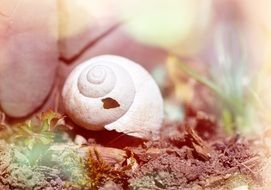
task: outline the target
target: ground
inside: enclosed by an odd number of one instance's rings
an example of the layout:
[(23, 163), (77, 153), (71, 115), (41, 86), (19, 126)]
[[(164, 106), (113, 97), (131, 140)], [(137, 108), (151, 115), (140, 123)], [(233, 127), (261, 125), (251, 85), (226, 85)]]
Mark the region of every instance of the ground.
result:
[[(219, 189), (233, 189), (239, 187), (255, 188), (260, 186), (263, 180), (259, 172), (263, 165), (260, 155), (255, 151), (254, 140), (237, 135), (226, 136), (214, 118), (202, 112), (194, 112), (194, 114), (187, 115), (183, 123), (165, 123), (161, 131), (161, 137), (159, 141), (146, 141), (138, 140), (122, 135), (109, 145), (95, 137), (83, 136), (72, 138), (73, 130), (58, 130), (58, 140), (53, 140), (50, 144), (39, 146), (34, 144), (31, 149), (27, 148), (28, 145), (9, 137), (20, 134), (19, 130), (13, 130), (7, 134), (7, 129), (2, 129), (1, 134), (6, 140), (2, 140), (0, 144), (1, 159), (0, 164), (1, 176), (0, 181), (1, 189)], [(126, 141), (125, 145), (120, 145), (122, 138)]]

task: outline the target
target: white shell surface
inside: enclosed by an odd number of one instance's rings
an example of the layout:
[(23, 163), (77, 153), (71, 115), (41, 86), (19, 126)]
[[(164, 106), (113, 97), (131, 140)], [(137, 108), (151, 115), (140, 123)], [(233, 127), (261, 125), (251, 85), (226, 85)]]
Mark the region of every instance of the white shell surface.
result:
[[(157, 138), (159, 133), (163, 117), (163, 102), (161, 94), (158, 87), (152, 77), (143, 67), (132, 61), (123, 57), (111, 55), (103, 55), (91, 59), (77, 66), (70, 74), (65, 83), (62, 94), (66, 111), (73, 121), (80, 126), (92, 130), (102, 130), (100, 129), (115, 130), (133, 136), (141, 138)], [(120, 106), (109, 109), (103, 107), (103, 98), (113, 98)]]

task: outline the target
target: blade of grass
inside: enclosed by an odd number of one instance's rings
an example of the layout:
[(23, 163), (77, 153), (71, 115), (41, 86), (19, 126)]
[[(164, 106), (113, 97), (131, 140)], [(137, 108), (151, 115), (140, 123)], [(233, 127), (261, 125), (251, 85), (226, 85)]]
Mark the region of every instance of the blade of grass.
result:
[(224, 99), (224, 100), (228, 102), (227, 98), (223, 95), (222, 90), (216, 85), (206, 78), (201, 76), (198, 72), (193, 69), (186, 64), (182, 63), (177, 57), (172, 54), (171, 53), (168, 57), (168, 61), (176, 62), (174, 63), (177, 64), (178, 68), (179, 68), (189, 76), (193, 78), (200, 83), (206, 86), (212, 90), (214, 92), (220, 97)]
[[(225, 123), (225, 129), (228, 133), (232, 133), (237, 128), (242, 126), (235, 126), (237, 125), (235, 120), (238, 119), (233, 117), (232, 116), (237, 116), (242, 114), (243, 110), (242, 107), (244, 106), (239, 102), (234, 99), (234, 98), (227, 96), (224, 94), (222, 89), (220, 88), (214, 83), (207, 78), (203, 77), (202, 75), (186, 64), (179, 60), (177, 56), (171, 53), (168, 57), (168, 61), (171, 61), (177, 64), (178, 68), (180, 69), (189, 76), (191, 77), (200, 83), (204, 85), (214, 92), (222, 101), (226, 107), (227, 108), (223, 111), (225, 115), (225, 111), (226, 110), (227, 114), (224, 116), (222, 112), (222, 117), (226, 117), (227, 118), (222, 118), (222, 120), (226, 119), (224, 125)], [(232, 115), (231, 117), (230, 117), (228, 116)]]

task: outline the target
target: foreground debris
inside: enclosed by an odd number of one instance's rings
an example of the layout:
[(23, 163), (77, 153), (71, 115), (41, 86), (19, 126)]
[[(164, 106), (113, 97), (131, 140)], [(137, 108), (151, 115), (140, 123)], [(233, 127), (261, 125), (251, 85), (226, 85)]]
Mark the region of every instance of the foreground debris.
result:
[[(231, 189), (239, 187), (260, 185), (261, 179), (258, 172), (261, 167), (261, 163), (259, 155), (255, 153), (251, 141), (237, 135), (230, 137), (221, 136), (214, 130), (220, 128), (213, 118), (201, 113), (186, 118), (185, 122), (181, 124), (175, 123), (165, 124), (160, 141), (148, 141), (135, 146), (122, 149), (102, 146), (92, 141), (84, 141), (79, 145), (72, 141), (64, 131), (56, 133), (53, 138), (51, 128), (64, 124), (60, 115), (49, 112), (41, 117), (41, 131), (30, 132), (30, 136), (24, 133), (23, 141), (15, 141), (13, 136), (21, 134), (20, 129), (3, 129), (0, 135), (6, 139), (0, 142), (0, 189), (8, 189), (76, 189), (172, 189), (216, 189), (220, 188)], [(3, 128), (8, 128), (5, 123), (1, 121)], [(41, 141), (35, 137), (46, 137)], [(29, 122), (26, 129), (32, 129)], [(59, 137), (56, 142), (55, 137)]]

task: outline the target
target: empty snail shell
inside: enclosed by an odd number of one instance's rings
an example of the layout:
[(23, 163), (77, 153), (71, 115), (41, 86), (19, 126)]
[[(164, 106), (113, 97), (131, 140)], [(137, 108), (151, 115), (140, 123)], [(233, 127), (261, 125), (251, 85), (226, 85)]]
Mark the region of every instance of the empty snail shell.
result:
[(69, 75), (64, 85), (62, 94), (65, 109), (70, 118), (79, 126), (92, 130), (100, 130), (104, 129), (111, 130), (115, 130), (133, 136), (141, 138), (157, 138), (159, 133), (163, 117), (163, 102), (161, 94), (158, 87), (152, 77), (143, 67), (132, 61), (123, 57), (111, 55), (103, 55), (91, 59), (77, 66)]

